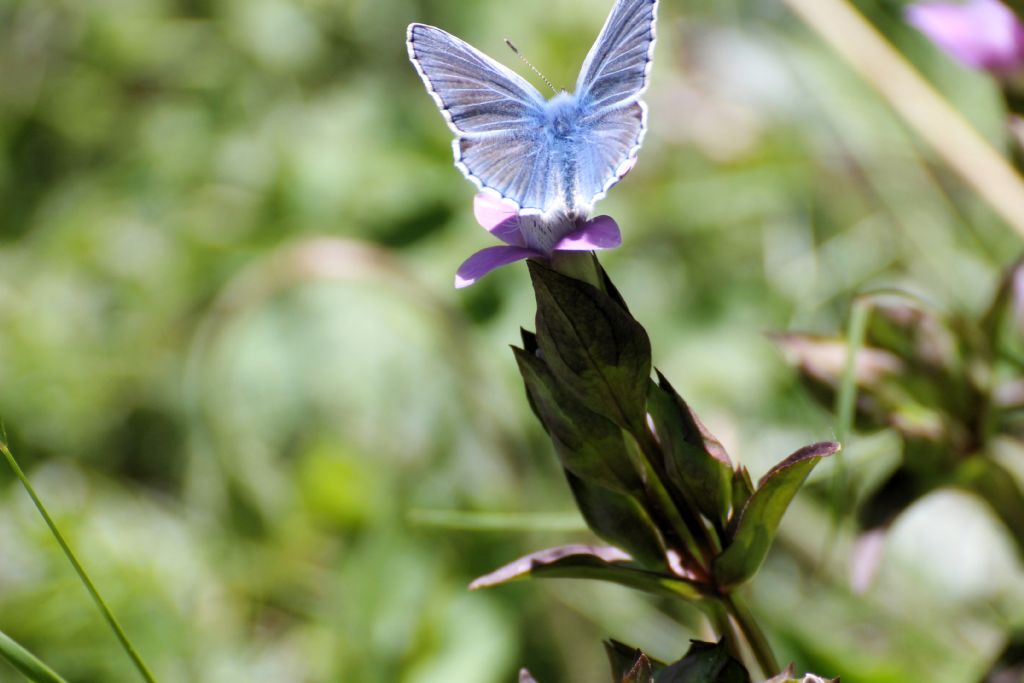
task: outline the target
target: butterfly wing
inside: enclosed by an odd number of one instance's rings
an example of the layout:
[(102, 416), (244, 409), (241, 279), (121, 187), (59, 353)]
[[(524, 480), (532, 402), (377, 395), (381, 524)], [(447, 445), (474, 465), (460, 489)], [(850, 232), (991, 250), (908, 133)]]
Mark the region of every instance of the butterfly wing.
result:
[(582, 128), (587, 131), (577, 152), (578, 160), (577, 201), (588, 206), (603, 198), (608, 189), (622, 178), (634, 163), (647, 128), (647, 109), (640, 97), (647, 87), (655, 42), (655, 29), (658, 0), (617, 0), (600, 34), (583, 64), (577, 83), (575, 94), (579, 103)]
[(479, 187), (516, 202), (520, 207), (545, 211), (559, 203), (559, 194), (553, 182), (554, 164), (550, 147), (542, 143), (545, 99), (523, 78), (461, 40), (438, 28), (421, 24), (410, 24), (407, 35), (409, 56), (456, 137), (453, 144), (456, 165), (466, 177)]
[(594, 109), (627, 105), (637, 100), (647, 86), (655, 41), (655, 25), (658, 0), (617, 0), (598, 38), (585, 59), (576, 87), (576, 96)]

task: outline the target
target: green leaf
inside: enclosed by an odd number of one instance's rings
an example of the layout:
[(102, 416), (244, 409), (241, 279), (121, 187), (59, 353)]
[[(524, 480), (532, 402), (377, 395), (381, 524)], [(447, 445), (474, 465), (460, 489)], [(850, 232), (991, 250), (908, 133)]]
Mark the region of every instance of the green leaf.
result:
[(608, 294), (591, 285), (560, 274), (533, 260), (528, 262), (537, 301), (537, 341), (545, 362), (557, 379), (586, 407), (635, 433), (645, 427), (647, 385), (651, 370), (650, 342), (644, 329), (627, 311)]
[(810, 472), (822, 458), (832, 455), (840, 449), (840, 444), (833, 442), (824, 442), (802, 448), (773, 468), (760, 481), (757, 489), (742, 509), (731, 543), (713, 562), (713, 574), (719, 589), (727, 590), (752, 578), (764, 561), (785, 511)]
[(683, 659), (659, 672), (655, 679), (655, 683), (750, 683), (750, 677), (743, 665), (730, 655), (723, 639), (716, 644), (697, 641), (691, 641), (691, 647)]
[(67, 683), (64, 679), (22, 646), (5, 634), (0, 631), (0, 656), (5, 659), (27, 678), (34, 683)]
[(570, 545), (540, 551), (523, 557), (473, 581), (470, 585), (470, 590), (493, 587), (524, 578), (565, 578), (601, 580), (622, 585), (659, 596), (695, 600), (702, 598), (700, 589), (696, 584), (670, 575), (645, 570), (632, 566), (632, 557), (617, 548), (582, 545)]
[(645, 683), (651, 683), (653, 673), (664, 668), (664, 664), (648, 656), (639, 649), (612, 639), (604, 642), (606, 653), (608, 657), (611, 669), (613, 683), (621, 683), (625, 681), (637, 681), (637, 673), (645, 674), (647, 678), (639, 678)]
[[(839, 387), (848, 369), (847, 362), (850, 349), (847, 340), (837, 337), (823, 337), (814, 335), (794, 333), (772, 334), (772, 339), (782, 352), (787, 362), (798, 370), (804, 383), (813, 397), (830, 411), (834, 408)], [(884, 391), (892, 378), (901, 376), (907, 370), (904, 361), (888, 351), (869, 347), (861, 347), (858, 351), (852, 368), (854, 380), (860, 391), (857, 396), (856, 415), (858, 427), (869, 429), (885, 426), (885, 417), (893, 402), (892, 397), (880, 398), (878, 394)]]
[[(1014, 318), (1017, 308), (1020, 304), (1019, 283), (1024, 277), (1024, 259), (1019, 259), (1006, 270), (992, 299), (987, 310), (979, 322), (983, 334), (983, 338), (987, 340), (998, 340), (1001, 336), (1002, 329), (1006, 323), (1008, 318)], [(1021, 320), (1012, 320), (1013, 325), (1019, 325)]]
[(589, 528), (599, 537), (611, 544), (626, 550), (641, 564), (649, 568), (660, 568), (666, 565), (666, 545), (658, 529), (645, 510), (635, 498), (584, 481), (567, 471), (566, 476), (577, 505)]
[[(753, 494), (754, 490), (754, 486), (748, 470), (745, 466), (741, 465), (733, 472), (732, 487), (732, 505), (734, 510), (741, 510)], [(736, 517), (738, 521), (738, 514)]]
[(595, 255), (594, 260), (601, 282), (601, 288), (617, 303), (629, 314), (629, 309), (627, 303)]
[(512, 347), (531, 403), (551, 439), (563, 466), (581, 479), (626, 494), (642, 494), (643, 486), (625, 442), (623, 430), (613, 422), (586, 408), (560, 385), (546, 364), (535, 355), (524, 350)]
[(653, 669), (651, 661), (646, 655), (641, 653), (632, 667), (619, 679), (619, 683), (654, 683), (653, 678)]
[(648, 399), (648, 410), (654, 425), (656, 436), (665, 458), (665, 465), (670, 484), (720, 529), (724, 529), (732, 503), (733, 471), (731, 462), (723, 446), (708, 430), (662, 374), (658, 372), (658, 385), (651, 381)]
[(969, 415), (977, 405), (978, 397), (965, 372), (963, 352), (978, 344), (983, 345), (984, 349), (977, 349), (987, 357), (989, 340), (973, 326), (961, 325), (959, 338), (950, 325), (947, 318), (918, 298), (902, 293), (874, 294), (864, 298), (862, 306), (870, 306), (871, 313), (867, 320), (865, 347), (874, 352), (887, 352), (899, 358), (907, 370), (899, 380), (901, 392), (909, 397), (909, 402), (919, 404), (930, 410), (944, 411), (954, 415)]

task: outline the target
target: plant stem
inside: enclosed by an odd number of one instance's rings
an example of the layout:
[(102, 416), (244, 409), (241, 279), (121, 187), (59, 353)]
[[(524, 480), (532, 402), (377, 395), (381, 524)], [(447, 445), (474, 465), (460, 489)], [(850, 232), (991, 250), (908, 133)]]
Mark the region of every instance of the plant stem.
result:
[(592, 285), (603, 291), (604, 287), (598, 268), (596, 257), (593, 252), (557, 252), (551, 256), (550, 264), (551, 268), (562, 274)]
[(715, 600), (708, 600), (697, 603), (711, 624), (713, 630), (724, 640), (730, 654), (739, 662), (743, 662), (743, 654), (740, 641), (727, 612), (721, 603)]
[[(855, 417), (857, 393), (857, 358), (864, 344), (868, 320), (871, 310), (871, 301), (859, 297), (852, 304), (847, 329), (847, 355), (844, 369), (836, 399), (835, 411), (837, 416), (836, 429), (836, 439), (845, 447), (852, 431)], [(844, 455), (840, 452), (835, 455), (835, 473), (833, 481), (833, 490), (834, 520), (837, 525), (844, 514), (846, 509), (849, 487)]]
[(0, 449), (14, 473), (24, 487), (34, 504), (104, 618), (142, 677), (148, 683), (156, 683), (156, 680), (130, 641), (116, 618), (108, 607), (61, 533), (28, 479), (5, 442), (0, 440)]
[(730, 615), (736, 622), (749, 645), (765, 677), (775, 676), (781, 670), (769, 643), (746, 604), (741, 597), (735, 594), (728, 594), (723, 599), (723, 604)]
[(1024, 184), (1020, 175), (1000, 153), (967, 122), (963, 115), (951, 106), (862, 14), (850, 0), (783, 0), (787, 5), (827, 42), (873, 87), (884, 96), (901, 116), (943, 159), (968, 184), (1019, 234), (1024, 235)]

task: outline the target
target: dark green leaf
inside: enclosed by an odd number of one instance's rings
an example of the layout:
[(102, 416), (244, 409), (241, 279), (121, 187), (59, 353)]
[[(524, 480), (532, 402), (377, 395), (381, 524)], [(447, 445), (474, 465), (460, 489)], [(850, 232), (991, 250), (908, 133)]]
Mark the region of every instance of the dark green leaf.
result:
[(570, 545), (537, 552), (517, 560), (473, 581), (470, 585), (471, 590), (492, 587), (523, 578), (567, 578), (600, 580), (618, 584), (664, 597), (683, 598), (692, 600), (701, 599), (701, 592), (695, 584), (676, 577), (640, 569), (631, 564), (632, 557), (617, 548), (580, 545)]
[[(523, 343), (523, 350), (532, 355), (537, 355), (539, 348), (536, 341), (536, 335), (528, 330), (521, 328), (521, 336)], [(536, 418), (543, 424), (543, 418), (528, 389), (526, 390), (528, 404)], [(512, 346), (514, 354), (516, 353), (516, 348)]]
[[(1008, 316), (1013, 317), (1016, 310), (1020, 310), (1019, 291), (1018, 283), (1024, 276), (1024, 259), (1019, 259), (1006, 270), (989, 305), (988, 309), (982, 317), (980, 324), (985, 338), (991, 340), (999, 338), (1003, 326)], [(1019, 320), (1012, 321), (1019, 325)]]
[(868, 320), (866, 343), (871, 352), (888, 352), (899, 358), (906, 368), (899, 380), (899, 392), (887, 388), (888, 397), (880, 394), (879, 399), (893, 403), (902, 395), (907, 396), (906, 402), (918, 404), (928, 410), (968, 416), (978, 404), (978, 394), (966, 377), (961, 347), (980, 346), (985, 356), (990, 352), (987, 341), (977, 329), (963, 329), (961, 339), (954, 333), (945, 317), (917, 298), (902, 294), (885, 294), (870, 297), (871, 314)]
[(27, 678), (34, 683), (66, 683), (66, 681), (31, 653), (5, 634), (0, 631), (0, 656), (5, 659)]
[(643, 658), (648, 670), (647, 678), (643, 683), (648, 683), (652, 674), (666, 666), (662, 663), (651, 658), (638, 649), (615, 640), (607, 640), (604, 644), (611, 668), (613, 683), (620, 683), (624, 680), (632, 680), (627, 677), (635, 671)]
[(561, 386), (541, 359), (521, 349), (513, 349), (531, 404), (546, 430), (564, 467), (583, 480), (626, 494), (641, 493), (643, 486), (626, 445), (622, 429), (611, 421), (587, 409)]
[(649, 568), (664, 568), (666, 548), (662, 536), (642, 506), (632, 497), (583, 481), (566, 470), (567, 479), (581, 514), (591, 530), (605, 541), (626, 550), (640, 563)]
[(754, 575), (764, 561), (785, 511), (810, 472), (822, 458), (832, 455), (840, 449), (840, 444), (833, 442), (823, 442), (800, 449), (771, 470), (761, 479), (757, 489), (742, 509), (731, 543), (713, 562), (713, 573), (719, 588), (727, 590), (748, 580)]
[(958, 363), (956, 355), (956, 343), (952, 333), (937, 313), (929, 308), (924, 302), (910, 295), (888, 293), (867, 297), (872, 313), (869, 319), (866, 340), (871, 347), (887, 351), (902, 359), (914, 363), (921, 362), (939, 368)]
[(619, 679), (620, 683), (654, 683), (653, 678), (653, 671), (651, 662), (646, 655), (640, 654), (633, 666)]
[(617, 303), (629, 314), (629, 310), (626, 301), (612, 281), (607, 272), (595, 257), (596, 266), (600, 276), (603, 290), (609, 294), (616, 303)]
[(693, 641), (689, 650), (683, 659), (659, 672), (655, 679), (655, 683), (750, 683), (750, 677), (743, 665), (731, 656), (723, 640), (716, 644), (697, 641)]
[(521, 328), (520, 330), (523, 347), (527, 352), (535, 355), (539, 349), (536, 339), (536, 334), (525, 329)]
[(613, 683), (619, 683), (634, 667), (639, 659), (644, 656), (643, 652), (637, 648), (632, 647), (618, 641), (613, 640), (609, 640), (604, 642), (605, 651), (608, 658), (611, 669)]
[(530, 261), (529, 266), (537, 302), (537, 341), (545, 362), (559, 382), (589, 409), (635, 432), (644, 428), (647, 388), (651, 367), (651, 353), (649, 340), (643, 327), (608, 294), (589, 284), (563, 275), (535, 261)]
[(657, 438), (665, 458), (665, 467), (669, 477), (670, 484), (720, 529), (724, 529), (731, 505), (733, 472), (730, 460), (723, 446), (705, 427), (696, 415), (672, 387), (666, 378), (658, 371), (659, 384), (651, 382), (648, 400), (648, 410), (654, 425)]
[[(734, 510), (741, 510), (745, 505), (754, 492), (754, 486), (748, 470), (745, 466), (739, 465), (733, 474), (732, 487), (732, 505)], [(737, 521), (739, 516), (735, 515)]]
[(631, 667), (622, 673), (622, 675), (611, 679), (613, 683), (654, 683), (654, 671), (649, 658), (641, 651)]

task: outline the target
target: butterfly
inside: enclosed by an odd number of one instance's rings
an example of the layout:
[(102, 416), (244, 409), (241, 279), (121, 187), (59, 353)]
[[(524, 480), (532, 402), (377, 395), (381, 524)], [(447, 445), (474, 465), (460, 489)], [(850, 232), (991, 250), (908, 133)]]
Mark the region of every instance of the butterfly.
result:
[(576, 222), (589, 216), (594, 205), (633, 167), (647, 128), (647, 107), (640, 99), (648, 84), (653, 55), (658, 0), (617, 0), (603, 28), (584, 61), (573, 93), (563, 90), (548, 99), (522, 77), (460, 39), (436, 27), (413, 22), (407, 29), (408, 55), (455, 136), (453, 147), (456, 167), (482, 191), (515, 205), (518, 215), (532, 225), (527, 235), (528, 246), (547, 252)]

